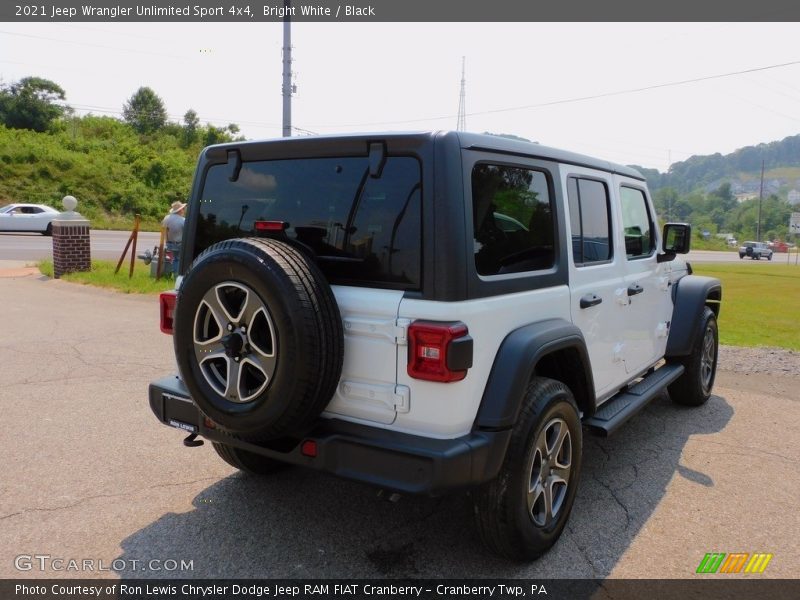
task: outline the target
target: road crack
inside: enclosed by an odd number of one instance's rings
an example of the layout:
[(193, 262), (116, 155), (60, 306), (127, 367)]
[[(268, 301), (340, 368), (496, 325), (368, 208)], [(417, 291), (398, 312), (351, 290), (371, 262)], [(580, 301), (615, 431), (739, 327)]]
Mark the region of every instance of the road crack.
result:
[(66, 505), (47, 508), (43, 507), (31, 508), (0, 516), (0, 521), (21, 515), (40, 512), (56, 512), (77, 507), (84, 503), (99, 499), (105, 499), (127, 497), (143, 492), (171, 487), (176, 487), (190, 485), (206, 481), (219, 480), (215, 477), (207, 477), (190, 481), (182, 482), (164, 483), (133, 491), (115, 494), (101, 494), (80, 498), (74, 502)]

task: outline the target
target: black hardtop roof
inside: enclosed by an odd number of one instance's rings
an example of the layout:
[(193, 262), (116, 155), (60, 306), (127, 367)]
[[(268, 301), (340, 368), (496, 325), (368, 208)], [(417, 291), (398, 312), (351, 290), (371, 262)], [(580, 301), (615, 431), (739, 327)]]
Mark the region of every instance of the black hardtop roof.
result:
[(500, 135), (467, 133), (460, 132), (459, 135), (464, 149), (483, 149), (546, 159), (564, 163), (585, 166), (642, 180), (645, 179), (639, 171), (630, 167), (597, 158), (539, 144), (535, 142), (529, 142), (507, 138)]
[(634, 168), (593, 157), (542, 145), (538, 143), (512, 139), (498, 135), (483, 133), (475, 133), (448, 131), (404, 131), (402, 132), (367, 132), (331, 134), (234, 142), (207, 147), (205, 152), (212, 155), (233, 148), (249, 148), (266, 144), (280, 144), (296, 148), (300, 146), (310, 148), (317, 146), (326, 146), (333, 141), (345, 141), (350, 143), (362, 141), (366, 142), (380, 140), (415, 139), (421, 141), (431, 141), (440, 136), (448, 137), (455, 136), (463, 149), (483, 150), (550, 160), (558, 162), (593, 168), (645, 181), (642, 174)]

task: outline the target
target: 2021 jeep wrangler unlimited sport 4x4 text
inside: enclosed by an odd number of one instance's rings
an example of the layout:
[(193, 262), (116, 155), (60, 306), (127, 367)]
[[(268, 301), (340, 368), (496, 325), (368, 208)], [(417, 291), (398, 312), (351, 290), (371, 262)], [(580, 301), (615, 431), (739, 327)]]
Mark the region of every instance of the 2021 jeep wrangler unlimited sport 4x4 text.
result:
[(583, 430), (608, 435), (666, 389), (676, 403), (697, 406), (709, 399), (716, 371), (721, 284), (715, 279), (696, 276), (678, 255), (689, 250), (690, 227), (669, 223), (660, 231), (643, 176), (631, 168), (530, 143), (488, 135), (436, 132), (296, 138), (211, 146), (201, 154), (192, 189), (176, 292), (161, 294), (161, 329), (173, 335), (179, 374), (150, 384), (150, 406), (160, 421), (189, 432), (186, 445), (199, 445), (198, 435), (207, 438), (225, 461), (246, 472), (263, 475), (287, 463), (315, 468), (401, 492), (437, 494), (471, 487), (478, 531), (490, 550), (513, 559), (535, 559), (556, 542), (570, 513), (580, 474)]

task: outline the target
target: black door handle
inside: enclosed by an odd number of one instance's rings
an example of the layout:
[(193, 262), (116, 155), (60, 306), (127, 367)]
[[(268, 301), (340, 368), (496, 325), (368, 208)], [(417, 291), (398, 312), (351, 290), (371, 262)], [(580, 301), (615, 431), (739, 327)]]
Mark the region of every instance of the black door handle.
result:
[(598, 305), (602, 302), (602, 298), (594, 293), (591, 293), (584, 296), (580, 299), (580, 308), (583, 309)]
[(638, 284), (634, 284), (630, 286), (629, 286), (627, 290), (627, 294), (629, 297), (632, 296), (642, 293), (644, 291), (643, 287)]

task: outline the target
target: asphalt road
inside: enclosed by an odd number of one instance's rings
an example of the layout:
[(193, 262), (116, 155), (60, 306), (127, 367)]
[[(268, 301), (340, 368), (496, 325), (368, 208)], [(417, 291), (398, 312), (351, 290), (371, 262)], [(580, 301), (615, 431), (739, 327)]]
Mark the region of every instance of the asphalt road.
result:
[[(33, 233), (0, 233), (0, 260), (23, 260), (36, 261), (52, 257), (52, 238)], [(93, 259), (118, 260), (130, 235), (129, 231), (92, 230), (91, 235), (91, 252)], [(766, 263), (770, 261), (740, 260), (737, 252), (710, 251), (696, 250), (689, 253), (686, 258), (691, 262), (701, 263), (738, 262), (759, 262)], [(159, 243), (159, 234), (152, 232), (140, 232), (137, 244), (137, 254), (147, 249), (151, 250)], [(787, 259), (787, 254), (775, 254), (772, 263), (783, 264)]]
[[(17, 260), (36, 261), (52, 257), (52, 238), (35, 233), (12, 233), (2, 232), (0, 236), (0, 260)], [(90, 235), (91, 253), (92, 258), (108, 260), (118, 260), (121, 255), (130, 236), (130, 231), (92, 230)], [(139, 232), (137, 244), (137, 255), (147, 249), (152, 250), (159, 242), (159, 234), (152, 232)]]
[[(435, 499), (407, 496), (388, 502), (373, 487), (294, 467), (261, 479), (242, 475), (218, 459), (210, 445), (192, 449), (182, 446), (183, 433), (157, 423), (147, 403), (147, 383), (173, 370), (172, 339), (159, 332), (156, 298), (121, 294), (31, 275), (0, 278), (0, 303), (3, 315), (0, 342), (3, 471), (0, 481), (0, 578), (41, 577), (384, 577), (563, 578), (582, 577), (691, 578), (706, 552), (769, 552), (775, 554), (764, 577), (796, 578), (800, 561), (800, 457), (800, 377), (720, 372), (712, 400), (699, 409), (680, 408), (662, 396), (611, 439), (586, 438), (579, 491), (569, 525), (555, 547), (536, 563), (515, 564), (486, 555), (471, 524), (471, 504), (466, 493)], [(94, 561), (116, 571), (60, 572), (50, 566), (21, 571), (19, 556), (37, 556)], [(191, 570), (164, 571), (170, 561), (191, 561)]]
[[(742, 264), (751, 263), (785, 264), (790, 256), (786, 253), (774, 253), (771, 261), (766, 259), (756, 260), (748, 258), (740, 259), (738, 252), (732, 251), (719, 251), (693, 250), (687, 255), (686, 260), (693, 263), (729, 263), (733, 262)], [(794, 254), (790, 258), (793, 264), (795, 260)]]

